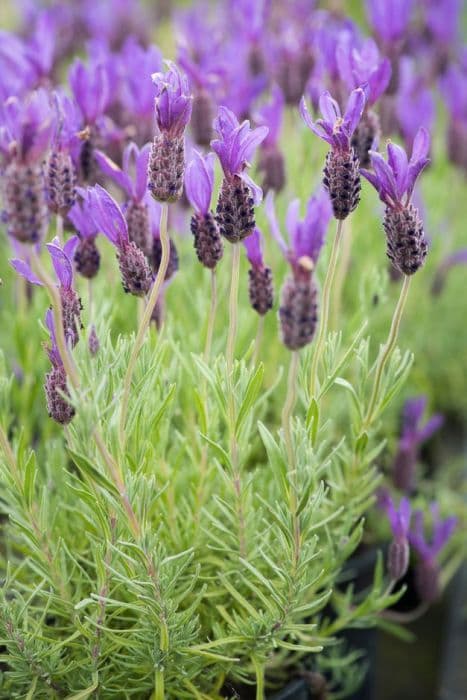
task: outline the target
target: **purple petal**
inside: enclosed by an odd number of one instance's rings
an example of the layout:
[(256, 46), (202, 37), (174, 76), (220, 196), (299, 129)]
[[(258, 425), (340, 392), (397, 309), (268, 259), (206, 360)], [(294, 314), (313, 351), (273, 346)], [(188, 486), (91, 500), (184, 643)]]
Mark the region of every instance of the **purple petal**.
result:
[(88, 194), (90, 206), (90, 213), (96, 226), (115, 246), (120, 247), (123, 243), (128, 241), (128, 230), (126, 221), (120, 208), (116, 202), (105, 189), (98, 185), (88, 189)]
[(264, 265), (262, 250), (263, 238), (260, 230), (256, 227), (253, 232), (243, 242), (247, 252), (247, 258), (253, 267), (262, 268)]
[(333, 126), (337, 120), (341, 118), (341, 111), (337, 101), (333, 99), (328, 90), (321, 94), (319, 101), (319, 105), (320, 111), (325, 121), (329, 124)]
[(262, 201), (263, 197), (263, 191), (261, 187), (256, 183), (252, 179), (248, 173), (242, 172), (240, 176), (243, 181), (247, 184), (251, 192), (255, 205), (259, 205)]
[(45, 244), (51, 256), (54, 269), (61, 286), (66, 289), (71, 289), (73, 278), (73, 270), (71, 261), (60, 246), (57, 237), (49, 244)]
[(396, 188), (397, 198), (400, 200), (406, 190), (407, 185), (408, 165), (408, 159), (405, 150), (401, 147), (393, 143), (389, 143), (387, 149), (389, 165), (393, 171), (396, 183)]
[(42, 282), (33, 272), (29, 265), (24, 261), (20, 259), (11, 259), (10, 262), (15, 271), (22, 276), (31, 283), (39, 286), (43, 286)]
[(412, 149), (412, 155), (410, 161), (411, 164), (415, 163), (416, 161), (425, 159), (428, 155), (430, 148), (430, 135), (425, 127), (420, 127), (415, 137)]
[(136, 159), (136, 178), (134, 192), (136, 201), (141, 203), (146, 194), (148, 177), (148, 166), (151, 144), (147, 144), (142, 147)]
[(379, 184), (378, 190), (381, 198), (384, 202), (386, 196), (388, 195), (395, 200), (397, 199), (397, 190), (396, 183), (393, 172), (382, 156), (378, 152), (370, 151), (370, 156), (375, 175), (378, 180)]
[(361, 88), (357, 88), (351, 92), (343, 119), (343, 128), (349, 138), (352, 135), (356, 128), (361, 118), (365, 105), (366, 100), (365, 91)]
[(434, 414), (427, 422), (418, 432), (418, 439), (420, 443), (428, 440), (434, 433), (440, 429), (444, 422), (444, 417), (440, 414)]
[(427, 397), (423, 395), (421, 396), (412, 398), (407, 400), (404, 405), (403, 412), (403, 433), (414, 433), (417, 429), (419, 423), (425, 411), (427, 403)]
[(360, 173), (378, 192), (380, 188), (380, 183), (378, 178), (377, 177), (373, 172), (362, 168), (361, 170), (360, 168)]
[(185, 190), (188, 198), (192, 206), (200, 213), (204, 215), (209, 211), (214, 183), (214, 154), (211, 153), (204, 157), (198, 152), (194, 150), (193, 157), (186, 170), (185, 181)]
[(133, 193), (133, 184), (129, 176), (119, 168), (120, 167), (104, 153), (96, 149), (95, 154), (95, 158), (102, 172), (109, 177), (131, 197)]

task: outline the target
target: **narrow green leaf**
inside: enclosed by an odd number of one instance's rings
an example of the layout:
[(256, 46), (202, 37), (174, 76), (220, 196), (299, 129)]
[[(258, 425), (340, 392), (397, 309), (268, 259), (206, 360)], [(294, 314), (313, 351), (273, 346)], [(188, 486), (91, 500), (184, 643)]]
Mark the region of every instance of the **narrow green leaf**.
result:
[(245, 420), (248, 415), (251, 408), (255, 402), (259, 394), (262, 385), (264, 374), (264, 366), (261, 362), (251, 377), (247, 385), (243, 400), (238, 413), (235, 429), (236, 436), (238, 435)]

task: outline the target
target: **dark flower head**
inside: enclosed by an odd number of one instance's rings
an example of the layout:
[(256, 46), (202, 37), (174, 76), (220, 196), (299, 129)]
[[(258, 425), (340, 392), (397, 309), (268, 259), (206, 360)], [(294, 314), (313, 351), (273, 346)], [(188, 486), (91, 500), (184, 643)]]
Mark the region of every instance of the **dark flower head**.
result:
[(307, 107), (305, 98), (303, 96), (300, 103), (300, 113), (306, 125), (317, 135), (328, 143), (334, 150), (348, 152), (351, 147), (351, 138), (361, 118), (366, 103), (365, 91), (360, 87), (351, 92), (344, 115), (342, 115), (338, 102), (326, 90), (319, 99), (319, 106), (323, 119), (313, 121)]
[(105, 67), (102, 63), (92, 64), (87, 68), (80, 59), (76, 59), (71, 66), (69, 73), (69, 80), (70, 86), (77, 104), (81, 112), (85, 125), (93, 125), (103, 115), (109, 103), (111, 96), (108, 75)]
[(95, 158), (103, 173), (113, 180), (134, 202), (141, 203), (145, 197), (147, 190), (149, 156), (151, 145), (147, 144), (140, 149), (135, 143), (130, 143), (124, 148), (122, 163), (122, 169), (115, 163), (104, 153), (100, 151), (95, 151)]
[(64, 366), (62, 360), (57, 344), (55, 326), (53, 312), (51, 308), (49, 308), (46, 313), (45, 320), (45, 324), (49, 332), (50, 340), (50, 345), (46, 345), (46, 350), (51, 364), (56, 368)]
[(12, 157), (25, 164), (30, 164), (41, 161), (49, 147), (55, 127), (54, 120), (48, 93), (43, 89), (39, 89), (22, 100), (16, 97), (10, 97), (3, 106), (1, 114), (2, 118), (0, 122), (0, 147), (6, 160)]
[(259, 126), (266, 126), (269, 130), (262, 144), (265, 147), (278, 145), (283, 118), (285, 102), (282, 91), (277, 85), (274, 85), (271, 91), (271, 99), (260, 107), (256, 112), (254, 116), (255, 123)]
[(250, 178), (243, 173), (250, 163), (256, 148), (263, 142), (268, 133), (268, 128), (264, 126), (252, 129), (250, 127), (250, 122), (246, 120), (240, 124), (234, 113), (225, 107), (220, 107), (217, 117), (214, 123), (214, 128), (220, 138), (211, 141), (211, 145), (220, 160), (224, 173), (227, 178), (239, 175), (250, 187), (252, 184)]
[(412, 154), (409, 161), (404, 148), (389, 142), (387, 146), (387, 154), (388, 158), (386, 162), (381, 154), (371, 151), (370, 155), (374, 173), (363, 169), (361, 173), (377, 190), (380, 198), (388, 207), (396, 209), (407, 207), (410, 202), (416, 180), (422, 171), (431, 160), (427, 157), (430, 146), (430, 138), (426, 129), (421, 127), (418, 131), (413, 144)]
[(156, 119), (159, 130), (173, 138), (182, 136), (190, 120), (192, 108), (192, 98), (187, 77), (178, 68), (174, 63), (166, 61), (168, 69), (165, 73), (157, 72), (152, 75), (152, 80), (156, 90), (155, 106), (156, 112)]
[(378, 37), (384, 42), (390, 44), (398, 41), (403, 38), (407, 30), (412, 14), (414, 7), (414, 0), (367, 0), (366, 5), (370, 23)]
[(357, 88), (366, 83), (368, 87), (367, 92), (367, 103), (372, 106), (386, 89), (389, 83), (392, 71), (389, 59), (382, 57), (375, 42), (371, 38), (359, 42), (354, 34), (345, 33), (338, 45), (336, 51), (336, 58), (341, 80), (350, 88)]
[(186, 194), (190, 203), (197, 212), (202, 215), (206, 215), (210, 209), (212, 196), (214, 185), (214, 161), (215, 155), (211, 153), (203, 155), (196, 151), (193, 151), (193, 156), (186, 169), (185, 182), (185, 188)]
[(270, 226), (271, 233), (278, 243), (286, 259), (292, 267), (295, 275), (310, 274), (315, 266), (324, 243), (327, 227), (332, 216), (332, 209), (328, 193), (321, 186), (315, 194), (311, 196), (308, 202), (305, 216), (303, 220), (299, 219), (300, 202), (297, 198), (289, 206), (286, 219), (286, 225), (288, 232), (289, 246), (284, 240), (281, 234), (275, 211), (272, 193), (268, 194), (265, 207)]
[(429, 562), (435, 561), (441, 551), (451, 537), (457, 525), (457, 519), (454, 515), (444, 519), (440, 519), (438, 503), (433, 502), (430, 507), (431, 517), (431, 536), (429, 542), (425, 534), (425, 514), (419, 510), (414, 512), (414, 524), (408, 535), (410, 543), (414, 548), (422, 560)]

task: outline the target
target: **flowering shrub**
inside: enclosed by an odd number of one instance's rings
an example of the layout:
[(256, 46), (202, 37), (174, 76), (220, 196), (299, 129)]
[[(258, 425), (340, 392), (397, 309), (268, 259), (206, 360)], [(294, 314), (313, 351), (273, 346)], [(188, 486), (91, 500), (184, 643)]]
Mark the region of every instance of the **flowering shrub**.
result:
[[(30, 8), (29, 32), (5, 33), (1, 52), (0, 165), (4, 209), (0, 429), (2, 527), (0, 629), (4, 668), (0, 697), (50, 697), (227, 698), (253, 684), (257, 700), (304, 668), (313, 669), (333, 698), (353, 692), (365, 670), (342, 636), (353, 627), (393, 628), (389, 610), (405, 592), (403, 579), (412, 561), (422, 611), (438, 598), (465, 555), (465, 506), (447, 480), (439, 491), (424, 482), (419, 449), (443, 424), (438, 413), (421, 426), (426, 398), (407, 400), (398, 444), (394, 446), (399, 393), (407, 382), (431, 391), (430, 402), (465, 416), (465, 403), (438, 400), (438, 381), (456, 387), (460, 359), (448, 379), (423, 355), (434, 351), (423, 315), (448, 294), (452, 267), (466, 261), (462, 251), (428, 251), (433, 224), (430, 193), (448, 165), (434, 155), (429, 170), (431, 143), (426, 125), (419, 123), (409, 149), (389, 142), (386, 160), (379, 149), (380, 119), (408, 134), (396, 78), (405, 50), (423, 58), (426, 45), (410, 47), (411, 2), (395, 18), (383, 2), (367, 2), (376, 41), (363, 38), (354, 21), (297, 3), (224, 3), (216, 17), (197, 5), (174, 16), (179, 42), (176, 61), (163, 64), (160, 50), (146, 43), (144, 6), (127, 0), (103, 4), (106, 36), (100, 36), (88, 3)], [(371, 585), (363, 591), (348, 582), (348, 560), (366, 545), (392, 539), (385, 564), (378, 554)], [(81, 46), (79, 36), (90, 39), (86, 59), (74, 59), (63, 85), (56, 78)], [(443, 90), (460, 77), (432, 58)], [(39, 66), (35, 54), (45, 26), (49, 52)], [(120, 27), (131, 19), (134, 34), (122, 38)], [(444, 35), (430, 46), (433, 53), (445, 51)], [(415, 182), (427, 180), (426, 207)], [(456, 139), (463, 118), (455, 111)], [(262, 175), (267, 197), (255, 181)]]

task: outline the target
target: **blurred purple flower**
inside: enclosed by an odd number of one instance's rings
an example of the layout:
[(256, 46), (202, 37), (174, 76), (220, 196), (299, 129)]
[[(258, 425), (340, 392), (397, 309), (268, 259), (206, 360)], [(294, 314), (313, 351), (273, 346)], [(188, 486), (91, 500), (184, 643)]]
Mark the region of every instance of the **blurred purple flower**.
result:
[(462, 0), (424, 0), (425, 7), (424, 11), (425, 15), (426, 24), (429, 29), (432, 36), (441, 44), (445, 46), (455, 45), (458, 39), (460, 27), (462, 26), (461, 13), (463, 7)]
[(390, 44), (401, 40), (407, 32), (414, 8), (414, 0), (366, 0), (366, 7), (369, 21), (378, 37), (384, 42)]
[(439, 414), (434, 414), (423, 426), (421, 422), (428, 401), (425, 395), (407, 400), (404, 406), (402, 417), (402, 428), (398, 448), (393, 467), (393, 480), (396, 487), (405, 492), (410, 492), (414, 486), (415, 469), (419, 456), (420, 446), (432, 436), (441, 426), (444, 418)]
[(410, 526), (411, 512), (411, 508), (409, 500), (405, 497), (401, 498), (398, 508), (396, 507), (393, 500), (387, 491), (383, 496), (380, 500), (380, 506), (384, 508), (388, 517), (393, 536), (393, 540), (389, 546), (387, 560), (388, 571), (390, 576), (393, 581), (397, 581), (403, 577), (407, 571), (409, 563), (409, 557), (410, 553), (408, 541), (408, 535)]
[(265, 210), (269, 223), (271, 233), (277, 242), (285, 258), (291, 266), (296, 277), (309, 276), (316, 265), (319, 255), (324, 244), (327, 227), (332, 216), (332, 209), (328, 193), (321, 187), (308, 200), (305, 216), (301, 221), (299, 217), (300, 209), (300, 202), (297, 198), (288, 207), (286, 218), (286, 226), (288, 233), (289, 244), (287, 244), (281, 234), (274, 206), (274, 199), (272, 193), (268, 194), (265, 203)]
[(154, 114), (154, 89), (150, 77), (154, 73), (162, 70), (163, 63), (161, 51), (154, 45), (145, 48), (140, 45), (134, 36), (129, 36), (125, 42), (119, 55), (121, 78), (121, 101), (135, 127), (139, 129), (139, 119), (152, 121)]
[(467, 265), (467, 248), (464, 248), (448, 255), (440, 263), (435, 274), (431, 289), (431, 293), (436, 296), (442, 292), (449, 272), (452, 268), (458, 265)]
[(389, 60), (381, 55), (375, 42), (369, 38), (363, 41), (351, 34), (345, 33), (336, 48), (336, 57), (340, 78), (348, 88), (357, 88), (367, 83), (368, 87), (366, 92), (368, 105), (373, 105), (386, 89), (391, 77), (391, 65)]
[(256, 227), (251, 235), (243, 241), (246, 251), (248, 260), (254, 268), (262, 269), (264, 267), (263, 250), (263, 237), (261, 231)]
[(319, 102), (320, 110), (323, 118), (313, 122), (307, 106), (304, 96), (300, 103), (300, 111), (303, 121), (315, 134), (327, 142), (334, 150), (348, 152), (351, 146), (351, 138), (361, 118), (366, 100), (363, 88), (356, 88), (350, 95), (344, 115), (342, 115), (337, 101), (333, 99), (327, 90), (321, 96)]
[(81, 112), (85, 124), (89, 126), (95, 124), (99, 117), (103, 115), (109, 103), (111, 97), (108, 76), (105, 67), (102, 63), (91, 63), (87, 68), (80, 59), (75, 59), (69, 71), (69, 80), (70, 86), (77, 104)]
[(274, 85), (271, 90), (271, 99), (258, 108), (254, 115), (254, 121), (259, 126), (265, 126), (269, 129), (262, 143), (262, 147), (277, 146), (280, 138), (280, 133), (283, 121), (285, 103), (283, 94), (278, 85)]
[(0, 129), (0, 148), (6, 160), (9, 160), (12, 156), (21, 163), (28, 164), (40, 161), (44, 156), (49, 146), (55, 128), (54, 115), (51, 107), (49, 95), (44, 89), (38, 89), (22, 100), (16, 97), (11, 97), (4, 103), (1, 114)]
[(439, 517), (439, 508), (437, 503), (432, 503), (430, 507), (431, 515), (431, 538), (428, 542), (425, 533), (425, 517), (423, 511), (415, 511), (414, 516), (414, 523), (409, 535), (409, 541), (419, 556), (419, 561), (417, 565), (415, 581), (418, 593), (422, 601), (426, 603), (433, 603), (440, 596), (438, 555), (450, 539), (457, 525), (457, 517), (451, 516), (443, 520)]
[(260, 316), (264, 316), (268, 311), (272, 309), (274, 302), (274, 290), (272, 272), (271, 268), (264, 264), (263, 251), (263, 237), (261, 231), (255, 226), (254, 232), (243, 241), (246, 251), (248, 260), (251, 266), (248, 272), (249, 278), (249, 285), (248, 290), (250, 303), (252, 307)]
[(396, 100), (396, 112), (402, 134), (406, 144), (410, 148), (414, 142), (418, 129), (422, 126), (430, 132), (435, 116), (435, 100), (431, 90), (427, 86), (423, 76), (416, 69), (414, 60), (408, 57), (402, 57), (399, 64), (399, 89)]

